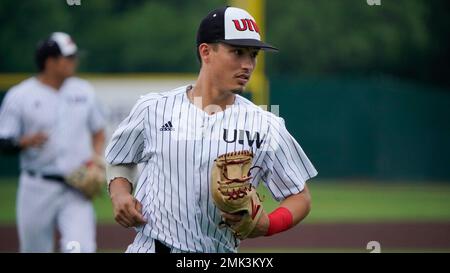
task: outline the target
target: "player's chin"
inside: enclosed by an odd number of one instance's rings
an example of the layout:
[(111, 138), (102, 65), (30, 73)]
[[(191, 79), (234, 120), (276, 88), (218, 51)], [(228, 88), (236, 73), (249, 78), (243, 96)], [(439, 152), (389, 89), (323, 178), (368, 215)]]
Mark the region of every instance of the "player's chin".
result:
[(230, 89), (232, 90), (232, 93), (237, 94), (241, 94), (243, 93), (245, 89), (247, 84), (242, 82), (238, 82), (234, 87), (234, 88)]
[(245, 86), (241, 86), (243, 87), (237, 87), (231, 90), (232, 93), (237, 94), (242, 94), (244, 92), (245, 88)]
[(75, 76), (75, 71), (71, 71), (73, 70), (69, 71), (66, 71), (68, 72), (64, 73), (63, 77), (65, 78), (69, 78)]

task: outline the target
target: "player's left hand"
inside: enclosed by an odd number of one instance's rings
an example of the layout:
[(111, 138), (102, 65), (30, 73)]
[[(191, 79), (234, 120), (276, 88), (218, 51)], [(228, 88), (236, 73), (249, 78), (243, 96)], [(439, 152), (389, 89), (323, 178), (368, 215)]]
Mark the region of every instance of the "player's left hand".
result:
[[(257, 223), (254, 230), (252, 232), (248, 237), (249, 238), (253, 238), (260, 237), (266, 235), (269, 228), (269, 218), (266, 212), (264, 210), (261, 217)], [(222, 218), (223, 218), (225, 222), (229, 225), (233, 225), (237, 224), (242, 220), (243, 216), (244, 215), (238, 214), (231, 214), (221, 211)]]

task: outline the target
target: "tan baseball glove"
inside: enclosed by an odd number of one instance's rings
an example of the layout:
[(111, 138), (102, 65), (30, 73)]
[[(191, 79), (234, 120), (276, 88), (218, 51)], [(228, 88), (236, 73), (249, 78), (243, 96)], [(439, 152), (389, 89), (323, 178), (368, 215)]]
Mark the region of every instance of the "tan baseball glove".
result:
[(225, 154), (220, 156), (216, 159), (212, 169), (211, 182), (211, 193), (216, 206), (222, 211), (232, 214), (239, 214), (243, 215), (242, 220), (236, 224), (232, 225), (227, 224), (234, 233), (237, 238), (241, 239), (245, 239), (251, 234), (262, 215), (263, 209), (261, 202), (255, 188), (250, 182), (250, 173), (253, 157), (253, 153), (249, 151), (240, 151)]
[(66, 183), (83, 193), (87, 198), (92, 199), (96, 196), (100, 194), (102, 189), (105, 185), (106, 181), (105, 168), (105, 163), (101, 157), (95, 157), (78, 168), (71, 173), (65, 177)]

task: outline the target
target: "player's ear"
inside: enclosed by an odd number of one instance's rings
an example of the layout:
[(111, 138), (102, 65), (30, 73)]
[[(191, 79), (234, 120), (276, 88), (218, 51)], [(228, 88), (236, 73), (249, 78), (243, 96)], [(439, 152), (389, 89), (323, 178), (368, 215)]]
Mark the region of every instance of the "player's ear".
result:
[(212, 47), (211, 45), (206, 43), (203, 43), (199, 45), (198, 50), (200, 57), (202, 61), (202, 63), (208, 63), (210, 60), (210, 56), (212, 51)]

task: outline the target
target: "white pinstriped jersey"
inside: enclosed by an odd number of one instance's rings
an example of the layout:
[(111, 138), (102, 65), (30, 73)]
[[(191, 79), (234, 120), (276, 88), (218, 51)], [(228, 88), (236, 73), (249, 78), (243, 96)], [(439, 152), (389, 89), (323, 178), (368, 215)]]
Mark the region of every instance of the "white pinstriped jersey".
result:
[[(113, 165), (128, 163), (144, 163), (134, 194), (143, 205), (143, 213), (147, 220), (147, 224), (139, 230), (138, 236), (160, 240), (177, 251), (194, 252), (236, 252), (237, 248), (236, 240), (230, 230), (217, 227), (222, 218), (210, 195), (210, 172), (214, 161), (219, 155), (233, 151), (252, 150), (255, 155), (252, 165), (262, 167), (252, 171), (252, 182), (256, 187), (261, 180), (266, 185), (276, 200), (282, 200), (288, 196), (302, 191), (306, 180), (316, 176), (317, 172), (299, 145), (285, 128), (283, 119), (263, 110), (237, 94), (234, 104), (225, 110), (209, 115), (188, 100), (186, 91), (191, 86), (184, 86), (165, 93), (151, 93), (140, 98), (128, 117), (122, 122), (114, 133), (106, 151), (106, 161)], [(138, 253), (143, 249), (133, 249)], [(142, 246), (149, 245), (141, 241)]]

